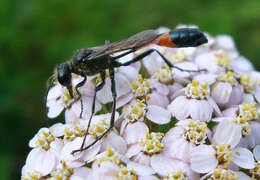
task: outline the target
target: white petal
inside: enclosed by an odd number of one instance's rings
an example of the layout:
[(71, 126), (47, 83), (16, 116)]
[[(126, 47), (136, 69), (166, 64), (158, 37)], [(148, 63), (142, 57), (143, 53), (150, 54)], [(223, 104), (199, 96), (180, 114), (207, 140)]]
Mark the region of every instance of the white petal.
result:
[(260, 145), (258, 145), (254, 148), (253, 153), (255, 158), (258, 162), (260, 159)]
[(139, 153), (142, 149), (142, 147), (137, 143), (138, 144), (134, 144), (130, 146), (127, 150), (127, 153), (124, 155), (129, 158), (130, 158), (134, 156)]
[(138, 142), (144, 137), (147, 132), (149, 132), (149, 130), (145, 123), (141, 122), (137, 122), (132, 124), (130, 122), (125, 129), (124, 135), (123, 136), (127, 143), (128, 144), (132, 144)]
[(231, 148), (236, 146), (239, 142), (241, 138), (241, 126), (233, 123), (231, 120), (224, 120), (219, 123), (216, 129), (216, 131), (213, 138), (216, 142), (218, 144), (228, 144), (232, 147)]
[(53, 100), (49, 100), (51, 101), (48, 101), (48, 106), (47, 104), (48, 110), (48, 114), (46, 115), (50, 118), (54, 118), (58, 116), (62, 111), (64, 108), (65, 107), (61, 105), (60, 101)]
[(147, 105), (147, 110), (146, 117), (153, 122), (160, 125), (162, 124), (166, 124), (170, 122), (171, 114), (170, 112), (158, 106), (154, 105), (149, 105), (148, 107)]
[(190, 111), (190, 115), (193, 120), (210, 121), (212, 116), (213, 110), (212, 106), (205, 100), (200, 100), (192, 99), (188, 102), (191, 104), (185, 106), (188, 106)]
[(134, 67), (128, 66), (126, 67), (121, 67), (119, 68), (119, 72), (123, 74), (127, 77), (128, 81), (131, 82), (137, 79), (138, 79), (138, 72)]
[(154, 92), (150, 94), (149, 93), (149, 97), (150, 97), (148, 102), (146, 103), (149, 105), (157, 105), (163, 108), (167, 108), (168, 104), (169, 106), (169, 101), (167, 96), (162, 95), (158, 94), (160, 93)]
[(197, 147), (193, 149), (193, 150), (191, 153), (191, 160), (190, 158), (191, 165), (191, 169), (199, 173), (206, 173), (212, 170), (217, 167), (218, 162), (216, 158), (216, 153), (212, 146), (205, 145), (201, 145)]
[(127, 149), (127, 146), (125, 140), (120, 136), (115, 133), (116, 132), (111, 131), (104, 140), (104, 142), (102, 144), (101, 152), (106, 150), (107, 146), (109, 146), (117, 151), (119, 150), (120, 154), (125, 154)]
[(151, 158), (151, 165), (154, 170), (155, 170), (155, 172), (162, 176), (166, 176), (170, 173), (175, 171), (174, 170), (175, 165), (173, 160), (171, 160), (171, 158), (166, 157), (160, 154), (156, 155), (153, 155)]
[(253, 154), (247, 149), (245, 148), (237, 147), (239, 148), (235, 148), (232, 152), (231, 161), (235, 163), (237, 165), (243, 168), (248, 169), (253, 169), (255, 167)]
[(145, 166), (131, 161), (127, 163), (127, 167), (134, 170), (137, 174), (137, 175), (144, 176), (155, 174), (154, 170), (150, 167), (149, 166)]
[(168, 107), (168, 109), (172, 114), (174, 116), (179, 120), (181, 120), (186, 119), (189, 115), (190, 110), (189, 105), (189, 100), (187, 100), (185, 96), (180, 96), (178, 97), (172, 101), (172, 102)]
[(232, 85), (230, 83), (221, 82), (217, 83), (214, 87), (213, 85), (213, 88), (211, 92), (213, 99), (217, 102), (215, 103), (223, 104), (227, 103), (230, 97), (232, 90)]

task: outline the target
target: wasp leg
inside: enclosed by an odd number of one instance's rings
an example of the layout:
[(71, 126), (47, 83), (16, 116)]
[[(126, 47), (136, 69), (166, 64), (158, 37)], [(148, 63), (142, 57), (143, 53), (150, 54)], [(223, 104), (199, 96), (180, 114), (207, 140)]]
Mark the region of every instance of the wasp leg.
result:
[(196, 72), (207, 71), (207, 69), (192, 70), (184, 69), (181, 68), (173, 65), (170, 61), (157, 50), (155, 49), (150, 49), (146, 51), (136, 56), (136, 57), (129, 61), (124, 63), (122, 63), (115, 61), (114, 63), (114, 67), (127, 66), (133, 63), (137, 62), (141, 60), (145, 57), (149, 55), (154, 52), (158, 53), (159, 55), (169, 67), (178, 69), (179, 70), (185, 72)]
[(113, 103), (111, 116), (110, 121), (110, 125), (108, 129), (94, 141), (86, 147), (84, 148), (82, 148), (78, 150), (73, 151), (72, 154), (76, 153), (77, 152), (86, 150), (92, 146), (104, 137), (114, 126), (115, 115), (116, 105), (116, 97), (117, 97), (115, 81), (114, 76), (114, 67), (110, 67), (109, 70), (110, 77), (111, 81), (111, 88), (113, 99)]
[[(86, 75), (83, 80), (77, 84), (75, 88), (78, 95), (81, 96), (81, 95), (78, 88), (82, 87), (85, 83), (87, 79)], [(81, 105), (81, 109), (80, 118), (82, 118), (83, 108), (83, 103), (82, 98), (80, 99)]]
[(91, 115), (88, 122), (86, 133), (85, 133), (83, 141), (81, 146), (79, 150), (82, 151), (83, 151), (83, 149), (86, 137), (88, 133), (90, 126), (92, 118), (95, 112), (95, 108), (96, 94), (98, 91), (102, 89), (105, 84), (105, 71), (104, 71), (100, 73), (101, 77), (101, 83), (96, 86), (95, 89), (94, 96), (92, 102)]
[(115, 59), (113, 60), (118, 59), (127, 55), (133, 52), (135, 52), (135, 50), (133, 49), (130, 50), (124, 53), (120, 54), (117, 56), (112, 57), (112, 59)]

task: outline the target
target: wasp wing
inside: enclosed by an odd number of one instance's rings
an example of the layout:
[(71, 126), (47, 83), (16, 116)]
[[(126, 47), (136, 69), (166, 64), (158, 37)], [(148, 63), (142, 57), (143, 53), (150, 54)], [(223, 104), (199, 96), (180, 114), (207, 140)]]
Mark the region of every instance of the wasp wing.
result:
[(89, 55), (88, 60), (91, 60), (100, 58), (118, 52), (131, 49), (138, 49), (142, 47), (151, 43), (161, 35), (160, 33), (159, 33), (155, 30), (147, 30), (136, 34), (126, 39), (111, 43), (100, 46), (93, 47), (88, 49), (92, 51), (91, 55)]

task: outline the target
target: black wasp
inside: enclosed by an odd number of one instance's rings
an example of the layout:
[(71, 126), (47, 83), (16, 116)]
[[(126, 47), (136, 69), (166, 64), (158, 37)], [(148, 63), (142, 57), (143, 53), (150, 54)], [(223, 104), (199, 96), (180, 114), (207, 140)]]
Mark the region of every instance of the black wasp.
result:
[[(92, 110), (85, 136), (87, 135), (93, 114), (94, 114), (95, 106), (96, 93), (101, 90), (105, 83), (105, 72), (108, 68), (111, 81), (111, 89), (113, 98), (112, 113), (111, 112), (110, 127), (92, 143), (85, 147), (84, 146), (84, 140), (80, 149), (72, 152), (73, 153), (87, 149), (93, 145), (102, 138), (105, 134), (109, 132), (114, 125), (117, 93), (116, 92), (114, 74), (114, 69), (123, 66), (127, 66), (144, 58), (154, 52), (158, 54), (167, 65), (171, 68), (175, 68), (181, 71), (192, 72), (204, 71), (202, 70), (185, 70), (175, 66), (156, 49), (149, 49), (138, 55), (128, 62), (122, 63), (116, 60), (133, 52), (134, 52), (143, 47), (150, 44), (158, 44), (156, 45), (175, 48), (190, 47), (196, 47), (208, 42), (208, 41), (204, 34), (197, 29), (191, 28), (179, 28), (166, 33), (160, 33), (155, 30), (147, 30), (136, 34), (126, 39), (111, 43), (107, 43), (103, 45), (79, 50), (70, 61), (58, 65), (56, 72), (52, 77), (68, 89), (71, 97), (73, 98), (72, 81), (72, 72), (85, 78), (79, 83), (75, 87), (76, 92), (80, 95), (78, 88), (84, 85), (88, 76), (100, 74), (101, 78), (101, 82), (96, 85), (92, 106)], [(126, 51), (121, 54), (113, 57), (112, 54), (122, 51)]]

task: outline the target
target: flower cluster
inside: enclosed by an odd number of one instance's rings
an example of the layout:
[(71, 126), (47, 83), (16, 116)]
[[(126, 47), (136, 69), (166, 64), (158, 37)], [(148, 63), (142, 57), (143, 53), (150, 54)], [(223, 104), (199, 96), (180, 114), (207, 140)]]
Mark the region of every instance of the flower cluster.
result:
[[(260, 73), (255, 71), (249, 60), (239, 54), (231, 36), (223, 35), (212, 37), (207, 32), (208, 43), (195, 48), (169, 48), (153, 45), (148, 46), (122, 58), (118, 61), (126, 62), (147, 49), (152, 48), (156, 49), (168, 59), (173, 65), (183, 69), (192, 70), (208, 69), (207, 71), (189, 72), (168, 67), (158, 54), (154, 53), (131, 65), (115, 69), (115, 76), (117, 96), (117, 102), (115, 120), (115, 126), (96, 143), (86, 150), (73, 153), (71, 152), (88, 146), (110, 128), (111, 106), (112, 98), (110, 77), (106, 77), (104, 87), (97, 92), (95, 108), (95, 114), (89, 124), (95, 87), (99, 82), (99, 76), (88, 77), (86, 83), (78, 89), (80, 96), (71, 97), (67, 89), (57, 83), (50, 90), (47, 97), (48, 117), (55, 118), (65, 110), (65, 123), (57, 123), (48, 128), (41, 128), (29, 143), (31, 150), (28, 155), (21, 176), (21, 180), (40, 180), (44, 179), (55, 180), (66, 180), (70, 179), (85, 180), (101, 180), (105, 179), (122, 180), (217, 180), (260, 179), (260, 122), (259, 118), (260, 88)], [(75, 87), (83, 78), (73, 74), (73, 93), (77, 94)], [(158, 31), (165, 32), (170, 30), (166, 28), (159, 28)]]

